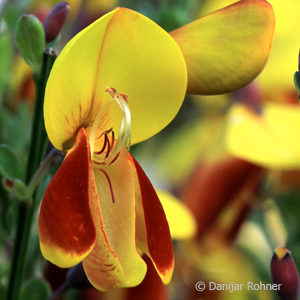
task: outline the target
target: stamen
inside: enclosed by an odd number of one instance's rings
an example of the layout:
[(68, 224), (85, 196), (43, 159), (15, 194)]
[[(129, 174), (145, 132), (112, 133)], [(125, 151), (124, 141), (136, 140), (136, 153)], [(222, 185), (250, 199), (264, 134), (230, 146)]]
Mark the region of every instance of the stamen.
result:
[(96, 139), (102, 138), (101, 137), (105, 134), (106, 135), (110, 133), (113, 129), (114, 128), (109, 128), (111, 129), (102, 132)]
[(106, 133), (105, 137), (107, 140), (107, 152), (105, 156), (105, 158), (107, 158), (109, 154), (111, 149), (110, 144), (109, 137), (108, 139), (107, 135)]
[(89, 139), (90, 144), (91, 156), (93, 157), (94, 150), (95, 144), (96, 134), (100, 123), (102, 122), (103, 125), (104, 121), (103, 120), (107, 114), (107, 112), (112, 102), (107, 102), (98, 113), (94, 121), (90, 136), (90, 141)]
[(93, 153), (95, 154), (99, 154), (103, 153), (105, 149), (107, 144), (109, 141), (107, 137), (107, 134), (105, 134), (105, 136), (103, 146), (100, 151), (96, 152)]
[[(106, 90), (116, 101), (120, 107), (123, 113), (123, 117), (119, 134), (116, 144), (112, 149), (111, 153), (109, 157), (111, 158), (109, 162), (108, 163), (109, 165), (116, 161), (117, 158), (121, 157), (120, 153), (122, 153), (122, 156), (127, 154), (129, 150), (130, 146), (131, 134), (131, 115), (130, 110), (128, 106), (128, 96), (122, 93), (118, 95), (117, 91), (113, 88), (107, 87)], [(114, 142), (114, 137), (113, 135), (112, 139)]]
[(111, 147), (113, 148), (114, 147), (115, 139), (114, 131), (112, 131), (112, 136)]
[(114, 195), (111, 181), (109, 176), (106, 171), (103, 171), (105, 170), (99, 168), (98, 170), (102, 172), (105, 176), (109, 185), (110, 193), (111, 193), (112, 203), (115, 203), (115, 199)]
[(114, 163), (116, 161), (120, 154), (120, 151), (109, 164), (110, 165)]
[(93, 162), (96, 164), (101, 165), (106, 165), (106, 163), (104, 162), (99, 162), (94, 160)]

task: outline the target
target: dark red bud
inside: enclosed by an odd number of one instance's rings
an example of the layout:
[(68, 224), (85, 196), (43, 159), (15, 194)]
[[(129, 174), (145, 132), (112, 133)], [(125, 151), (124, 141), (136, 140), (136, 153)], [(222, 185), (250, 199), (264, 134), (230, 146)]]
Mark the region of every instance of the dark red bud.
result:
[(61, 31), (62, 28), (68, 16), (69, 12), (69, 3), (67, 2), (59, 2), (56, 6), (55, 5), (46, 18), (43, 25), (45, 33), (46, 41), (48, 43), (54, 41), (57, 37)]
[(277, 291), (278, 294), (281, 300), (297, 300), (299, 293), (299, 278), (298, 271), (290, 251), (283, 247), (280, 247), (275, 249), (271, 262), (271, 272), (273, 281), (275, 284), (280, 285)]

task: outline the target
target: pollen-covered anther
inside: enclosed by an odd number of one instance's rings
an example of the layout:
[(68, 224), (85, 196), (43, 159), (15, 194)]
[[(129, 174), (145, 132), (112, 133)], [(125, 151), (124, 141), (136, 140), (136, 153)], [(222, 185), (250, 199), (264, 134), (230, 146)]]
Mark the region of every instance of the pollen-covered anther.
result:
[(128, 95), (123, 93), (120, 93), (119, 95), (122, 99), (128, 103)]

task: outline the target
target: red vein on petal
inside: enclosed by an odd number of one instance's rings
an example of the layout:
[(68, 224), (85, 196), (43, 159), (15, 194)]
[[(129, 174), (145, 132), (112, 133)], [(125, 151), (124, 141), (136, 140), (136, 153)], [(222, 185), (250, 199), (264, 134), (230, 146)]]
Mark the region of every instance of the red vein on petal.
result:
[(116, 161), (120, 154), (120, 151), (109, 164), (110, 165)]
[(102, 172), (105, 176), (108, 182), (109, 186), (112, 199), (112, 202), (115, 203), (115, 199), (112, 186), (110, 178), (108, 174), (104, 170), (99, 168), (98, 170)]

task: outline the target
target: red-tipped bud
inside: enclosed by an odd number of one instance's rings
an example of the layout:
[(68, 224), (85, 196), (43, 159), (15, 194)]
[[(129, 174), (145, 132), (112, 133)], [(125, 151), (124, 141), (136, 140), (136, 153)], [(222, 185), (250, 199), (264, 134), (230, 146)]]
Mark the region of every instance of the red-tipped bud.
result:
[(60, 33), (63, 26), (68, 16), (69, 12), (69, 3), (67, 2), (60, 2), (56, 5), (55, 5), (46, 18), (43, 25), (45, 33), (46, 41), (48, 43), (53, 41), (57, 38)]
[(277, 291), (278, 294), (281, 300), (297, 300), (299, 293), (299, 278), (298, 271), (290, 251), (283, 247), (280, 247), (275, 249), (271, 262), (271, 272), (273, 281), (275, 284), (280, 285)]

